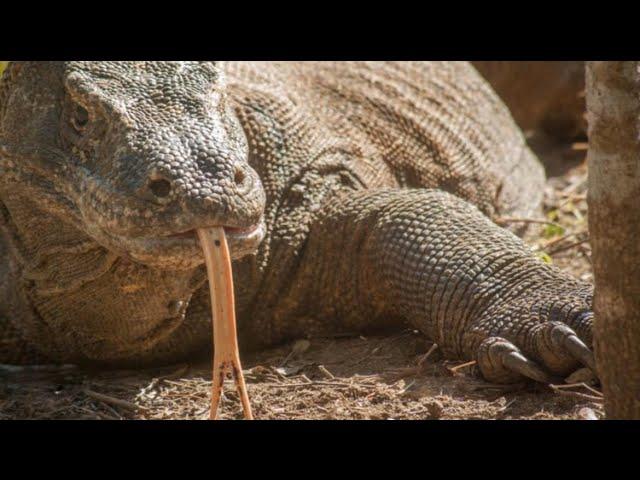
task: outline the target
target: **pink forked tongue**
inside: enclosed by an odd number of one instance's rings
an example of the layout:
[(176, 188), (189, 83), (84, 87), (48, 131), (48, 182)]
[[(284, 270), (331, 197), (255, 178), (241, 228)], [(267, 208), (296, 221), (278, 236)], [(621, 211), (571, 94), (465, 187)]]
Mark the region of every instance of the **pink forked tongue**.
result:
[(211, 400), (210, 419), (217, 419), (217, 411), (225, 377), (228, 371), (233, 376), (243, 408), (245, 419), (253, 419), (239, 356), (236, 328), (235, 309), (231, 264), (231, 260), (223, 226), (196, 230), (204, 253), (208, 275), (212, 307), (214, 355), (213, 362), (213, 378)]

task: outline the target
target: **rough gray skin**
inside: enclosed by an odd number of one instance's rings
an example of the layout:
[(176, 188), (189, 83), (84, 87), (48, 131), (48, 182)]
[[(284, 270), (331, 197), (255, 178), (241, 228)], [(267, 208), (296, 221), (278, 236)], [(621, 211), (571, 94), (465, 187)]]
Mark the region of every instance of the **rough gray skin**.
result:
[(498, 215), (535, 215), (542, 197), (544, 174), (503, 104), (472, 67), (465, 63), (333, 63), (63, 62), (10, 64), (0, 87), (0, 196), (4, 235), (0, 242), (0, 362), (68, 362), (107, 365), (140, 365), (178, 361), (210, 346), (210, 315), (204, 265), (194, 228), (224, 224), (231, 242), (241, 346), (257, 348), (300, 336), (411, 325), (426, 333), (450, 357), (477, 360), (483, 376), (497, 382), (519, 381), (523, 375), (545, 382), (591, 361), (591, 287), (540, 261), (516, 236), (490, 220)]

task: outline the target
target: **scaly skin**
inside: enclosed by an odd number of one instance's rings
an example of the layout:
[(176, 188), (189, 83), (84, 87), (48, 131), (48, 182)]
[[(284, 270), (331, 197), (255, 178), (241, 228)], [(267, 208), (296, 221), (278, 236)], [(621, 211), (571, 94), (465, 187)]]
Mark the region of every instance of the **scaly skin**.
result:
[(543, 382), (591, 362), (591, 287), (540, 261), (515, 235), (490, 221), (498, 215), (531, 215), (539, 210), (545, 175), (502, 103), (472, 67), (465, 63), (244, 62), (220, 64), (189, 62), (53, 62), (10, 65), (0, 87), (0, 195), (4, 237), (0, 244), (1, 362), (57, 361), (109, 365), (140, 365), (181, 360), (210, 344), (209, 309), (204, 266), (193, 229), (223, 224), (231, 241), (241, 346), (258, 348), (292, 338), (338, 330), (370, 329), (411, 324), (437, 342), (448, 357), (477, 360), (483, 376), (497, 382), (519, 381), (523, 375)]

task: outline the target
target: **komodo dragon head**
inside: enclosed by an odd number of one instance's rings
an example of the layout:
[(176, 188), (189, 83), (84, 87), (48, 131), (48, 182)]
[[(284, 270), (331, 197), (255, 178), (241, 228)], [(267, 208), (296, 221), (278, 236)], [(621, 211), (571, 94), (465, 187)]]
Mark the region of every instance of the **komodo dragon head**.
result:
[(142, 264), (169, 269), (188, 269), (202, 263), (202, 254), (194, 229), (216, 225), (224, 225), (234, 259), (254, 250), (264, 236), (263, 214), (265, 195), (257, 173), (248, 165), (248, 148), (245, 136), (226, 95), (224, 75), (214, 62), (78, 62), (19, 62), (9, 66), (0, 95), (0, 142), (3, 152), (0, 168), (4, 182), (13, 182), (16, 188), (27, 188), (37, 196), (40, 207), (62, 219), (71, 222), (105, 248)]

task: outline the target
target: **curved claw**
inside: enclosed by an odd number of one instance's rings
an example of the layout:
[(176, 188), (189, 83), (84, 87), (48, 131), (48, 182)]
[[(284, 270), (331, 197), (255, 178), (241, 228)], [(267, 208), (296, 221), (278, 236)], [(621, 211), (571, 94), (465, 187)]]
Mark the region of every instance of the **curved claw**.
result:
[(568, 357), (577, 361), (590, 369), (597, 374), (595, 367), (595, 356), (591, 350), (577, 335), (574, 330), (564, 324), (554, 324), (547, 325), (546, 331), (549, 336), (547, 341), (551, 350), (557, 354), (563, 354)]
[(536, 364), (517, 351), (511, 351), (502, 356), (502, 362), (503, 366), (515, 372), (542, 383), (554, 383), (554, 378), (545, 372)]
[(575, 335), (567, 335), (565, 338), (563, 343), (568, 352), (577, 360), (597, 374), (595, 362), (595, 357), (592, 351)]
[(521, 381), (523, 376), (542, 383), (555, 383), (557, 379), (533, 361), (528, 359), (512, 342), (500, 337), (489, 337), (482, 341), (478, 348), (476, 355), (480, 371), (487, 380), (502, 383), (512, 383), (516, 381)]

